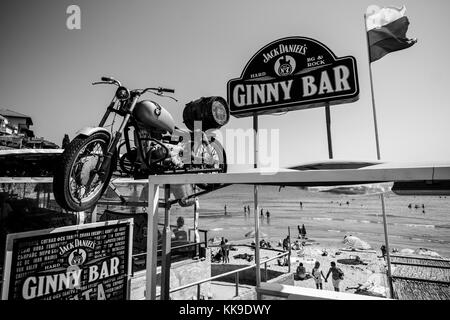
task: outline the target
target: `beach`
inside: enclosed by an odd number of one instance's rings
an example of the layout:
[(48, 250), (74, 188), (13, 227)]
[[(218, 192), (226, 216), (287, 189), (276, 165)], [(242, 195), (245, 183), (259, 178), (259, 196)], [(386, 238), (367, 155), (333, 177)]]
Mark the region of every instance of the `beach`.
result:
[[(292, 187), (281, 188), (269, 186), (259, 186), (259, 207), (263, 209), (264, 217), (258, 213), (261, 234), (260, 238), (275, 243), (286, 237), (289, 231), (292, 239), (298, 237), (298, 226), (305, 225), (308, 237), (324, 247), (330, 246), (338, 248), (342, 246), (344, 235), (354, 235), (369, 243), (373, 249), (378, 250), (385, 242), (381, 204), (379, 194), (346, 195), (323, 192), (313, 192)], [(450, 218), (447, 211), (450, 206), (450, 198), (442, 196), (398, 196), (390, 192), (385, 194), (387, 223), (390, 248), (396, 250), (426, 248), (436, 252), (442, 257), (450, 257)], [(200, 211), (199, 228), (208, 231), (208, 238), (217, 240), (224, 237), (233, 243), (250, 243), (244, 235), (254, 230), (253, 199), (253, 187), (249, 185), (234, 185), (210, 193), (200, 197)], [(193, 208), (174, 205), (171, 211), (171, 223), (175, 224), (177, 216), (183, 216), (187, 226), (193, 226)], [(250, 213), (244, 214), (243, 206), (250, 206)], [(227, 215), (224, 215), (224, 204), (227, 204)], [(270, 211), (270, 217), (266, 218), (266, 211)], [(421, 208), (415, 209), (415, 203)], [(303, 208), (299, 207), (302, 200)], [(412, 203), (412, 209), (407, 207)]]
[[(306, 272), (310, 274), (314, 266), (315, 261), (320, 262), (320, 269), (326, 277), (331, 261), (336, 262), (337, 267), (341, 269), (344, 273), (344, 278), (340, 283), (340, 292), (354, 293), (357, 286), (366, 283), (370, 276), (376, 274), (379, 278), (378, 292), (382, 292), (389, 297), (389, 292), (387, 279), (385, 269), (385, 260), (378, 255), (381, 253), (344, 251), (337, 247), (313, 245), (303, 247), (303, 250), (291, 250), (291, 273), (295, 273), (300, 261), (306, 269)], [(232, 264), (245, 266), (254, 263), (254, 259), (250, 262), (237, 256), (245, 254), (254, 256), (254, 249), (248, 246), (243, 246), (237, 245), (229, 254), (230, 259), (229, 264)], [(288, 267), (279, 265), (277, 259), (267, 262), (267, 268), (276, 271), (284, 273), (288, 273)], [(310, 288), (316, 288), (314, 279), (300, 280), (294, 278), (295, 286)], [(261, 249), (260, 254), (260, 260), (264, 261), (278, 255), (279, 251)], [(334, 290), (330, 275), (326, 283), (322, 278), (323, 290)], [(362, 264), (349, 264), (356, 263), (356, 255), (360, 258)], [(211, 250), (215, 253), (220, 249), (214, 248)], [(262, 264), (261, 269), (264, 273), (264, 264)], [(328, 252), (326, 256), (322, 255), (324, 251)]]

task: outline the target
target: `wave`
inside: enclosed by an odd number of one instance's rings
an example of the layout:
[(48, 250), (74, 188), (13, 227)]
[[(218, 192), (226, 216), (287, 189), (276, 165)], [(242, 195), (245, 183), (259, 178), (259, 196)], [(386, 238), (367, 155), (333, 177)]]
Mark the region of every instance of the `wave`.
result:
[(393, 223), (393, 225), (402, 226), (411, 227), (415, 227), (413, 228), (417, 227), (430, 228), (435, 228), (435, 225), (423, 224), (407, 224), (397, 223)]
[(450, 229), (450, 224), (445, 224), (441, 225), (435, 225), (435, 228), (443, 228)]

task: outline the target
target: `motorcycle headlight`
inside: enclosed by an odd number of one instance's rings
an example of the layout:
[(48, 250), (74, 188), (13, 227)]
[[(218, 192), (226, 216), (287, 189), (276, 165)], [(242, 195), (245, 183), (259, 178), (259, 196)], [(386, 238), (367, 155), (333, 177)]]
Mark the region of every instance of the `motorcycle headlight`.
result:
[(225, 106), (219, 101), (217, 100), (212, 103), (212, 114), (214, 118), (214, 119), (218, 124), (222, 126), (227, 123), (228, 117), (227, 110)]
[(116, 95), (117, 99), (121, 100), (125, 100), (129, 98), (130, 97), (130, 93), (128, 89), (124, 87), (119, 87), (116, 92)]
[(229, 121), (230, 115), (228, 105), (224, 98), (217, 96), (213, 96), (211, 97), (203, 97), (187, 104), (183, 112), (183, 118), (184, 122), (189, 129), (193, 131), (195, 121), (202, 121), (202, 130), (217, 129), (223, 126)]

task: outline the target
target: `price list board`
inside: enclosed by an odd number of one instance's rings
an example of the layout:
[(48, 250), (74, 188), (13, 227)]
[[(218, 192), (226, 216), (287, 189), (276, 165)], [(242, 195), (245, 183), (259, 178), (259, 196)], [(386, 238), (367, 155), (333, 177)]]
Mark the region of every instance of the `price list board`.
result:
[(132, 238), (133, 232), (133, 219), (123, 219), (103, 222), (11, 234), (7, 235), (6, 248), (6, 254), (2, 293), (2, 300), (125, 300), (129, 298), (129, 288), (131, 273)]

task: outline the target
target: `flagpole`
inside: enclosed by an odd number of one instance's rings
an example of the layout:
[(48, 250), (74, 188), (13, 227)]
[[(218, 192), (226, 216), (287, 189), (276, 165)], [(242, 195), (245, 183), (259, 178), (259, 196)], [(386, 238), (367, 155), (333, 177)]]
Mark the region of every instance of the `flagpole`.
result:
[[(377, 160), (381, 160), (380, 151), (378, 131), (375, 102), (374, 94), (372, 73), (370, 57), (370, 48), (369, 39), (366, 21), (367, 21), (367, 17), (364, 13), (364, 22), (367, 44), (368, 54), (368, 58), (370, 81), (371, 93), (372, 103), (372, 107), (374, 123), (375, 135), (377, 156)], [(391, 297), (393, 297), (392, 276), (391, 268), (390, 253), (388, 237), (387, 220), (385, 206), (384, 192), (380, 196), (381, 200), (383, 219), (383, 223), (385, 239), (386, 254), (388, 271), (388, 278), (389, 286)]]

